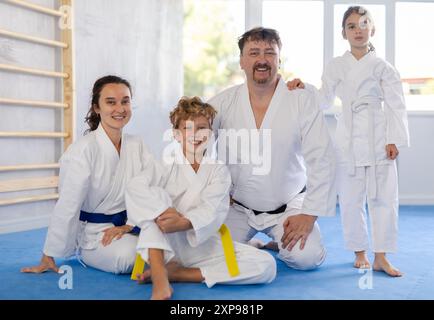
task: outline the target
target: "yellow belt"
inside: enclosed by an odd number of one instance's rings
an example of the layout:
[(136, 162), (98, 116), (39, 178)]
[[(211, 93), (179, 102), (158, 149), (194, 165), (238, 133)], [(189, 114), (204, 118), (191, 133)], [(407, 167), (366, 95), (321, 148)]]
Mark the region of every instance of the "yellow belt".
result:
[(229, 228), (224, 224), (223, 223), (219, 230), (220, 235), (221, 237), (224, 254), (229, 273), (232, 277), (234, 277), (240, 274), (239, 268), (236, 259), (234, 245), (231, 236)]
[(146, 264), (145, 262), (140, 255), (141, 254), (137, 254), (131, 277), (132, 280), (138, 280), (137, 275), (137, 274), (141, 274), (144, 272), (145, 264)]
[[(221, 236), (222, 244), (226, 262), (228, 269), (229, 274), (234, 277), (240, 274), (239, 268), (236, 259), (234, 245), (231, 236), (229, 228), (223, 223), (219, 230), (220, 236)], [(145, 261), (141, 258), (140, 254), (137, 254), (131, 277), (132, 280), (138, 280), (137, 275), (144, 272), (145, 265)]]

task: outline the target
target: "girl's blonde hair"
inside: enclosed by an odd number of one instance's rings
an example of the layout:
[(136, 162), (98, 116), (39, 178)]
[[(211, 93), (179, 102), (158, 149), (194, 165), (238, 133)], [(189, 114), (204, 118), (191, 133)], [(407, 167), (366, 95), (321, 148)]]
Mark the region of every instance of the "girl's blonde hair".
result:
[(210, 104), (203, 102), (199, 97), (195, 96), (196, 97), (182, 97), (175, 108), (170, 114), (170, 120), (172, 125), (174, 129), (178, 129), (180, 122), (184, 120), (194, 119), (200, 116), (206, 117), (211, 126), (217, 112)]

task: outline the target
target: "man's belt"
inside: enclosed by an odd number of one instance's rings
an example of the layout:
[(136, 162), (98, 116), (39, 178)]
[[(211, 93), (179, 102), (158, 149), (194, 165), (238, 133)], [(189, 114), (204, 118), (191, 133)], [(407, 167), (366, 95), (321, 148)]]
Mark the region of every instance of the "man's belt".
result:
[[(234, 199), (232, 199), (233, 202), (247, 209), (252, 211), (255, 215), (258, 215), (263, 213), (272, 214), (279, 214), (285, 212), (286, 208), (287, 208), (287, 204), (285, 204), (278, 208), (274, 210), (268, 211), (264, 211), (256, 210), (249, 208), (240, 202)], [(306, 186), (304, 186), (302, 190), (299, 193), (299, 194), (305, 192), (306, 190)]]

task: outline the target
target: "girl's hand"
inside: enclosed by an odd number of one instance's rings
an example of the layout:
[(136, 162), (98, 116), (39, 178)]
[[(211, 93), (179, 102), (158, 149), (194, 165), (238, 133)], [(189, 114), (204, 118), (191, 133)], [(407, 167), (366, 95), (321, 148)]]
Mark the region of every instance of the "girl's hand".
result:
[(399, 153), (399, 152), (395, 144), (390, 144), (386, 145), (386, 152), (387, 158), (391, 160), (395, 160), (397, 157)]
[(305, 87), (304, 83), (298, 78), (296, 78), (291, 81), (288, 81), (287, 83), (287, 87), (290, 91), (298, 88), (300, 89), (304, 89)]
[(21, 269), (21, 272), (26, 273), (42, 273), (50, 270), (59, 273), (59, 269), (56, 265), (54, 260), (53, 257), (47, 256), (44, 253), (38, 266), (29, 267), (25, 267)]
[(114, 227), (109, 228), (104, 230), (104, 235), (102, 240), (101, 241), (103, 245), (104, 246), (108, 246), (112, 241), (114, 239), (118, 240), (122, 238), (123, 235), (129, 232), (133, 229), (133, 226), (125, 225), (124, 226)]

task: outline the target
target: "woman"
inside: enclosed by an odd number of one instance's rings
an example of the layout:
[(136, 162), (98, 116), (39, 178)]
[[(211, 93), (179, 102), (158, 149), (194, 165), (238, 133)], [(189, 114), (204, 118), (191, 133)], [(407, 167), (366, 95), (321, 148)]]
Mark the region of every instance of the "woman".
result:
[(88, 265), (101, 270), (118, 274), (131, 272), (135, 260), (137, 237), (137, 229), (128, 221), (125, 209), (124, 194), (125, 187), (132, 177), (136, 175), (145, 168), (152, 171), (153, 162), (152, 157), (139, 137), (123, 134), (122, 130), (131, 118), (131, 87), (127, 80), (114, 76), (106, 76), (95, 81), (92, 96), (92, 103), (86, 118), (89, 127), (88, 134), (71, 145), (60, 159), (59, 199), (56, 204), (51, 219), (40, 264), (34, 267), (22, 268), (21, 272), (39, 273), (51, 270), (58, 272), (54, 258), (65, 258), (76, 255)]

